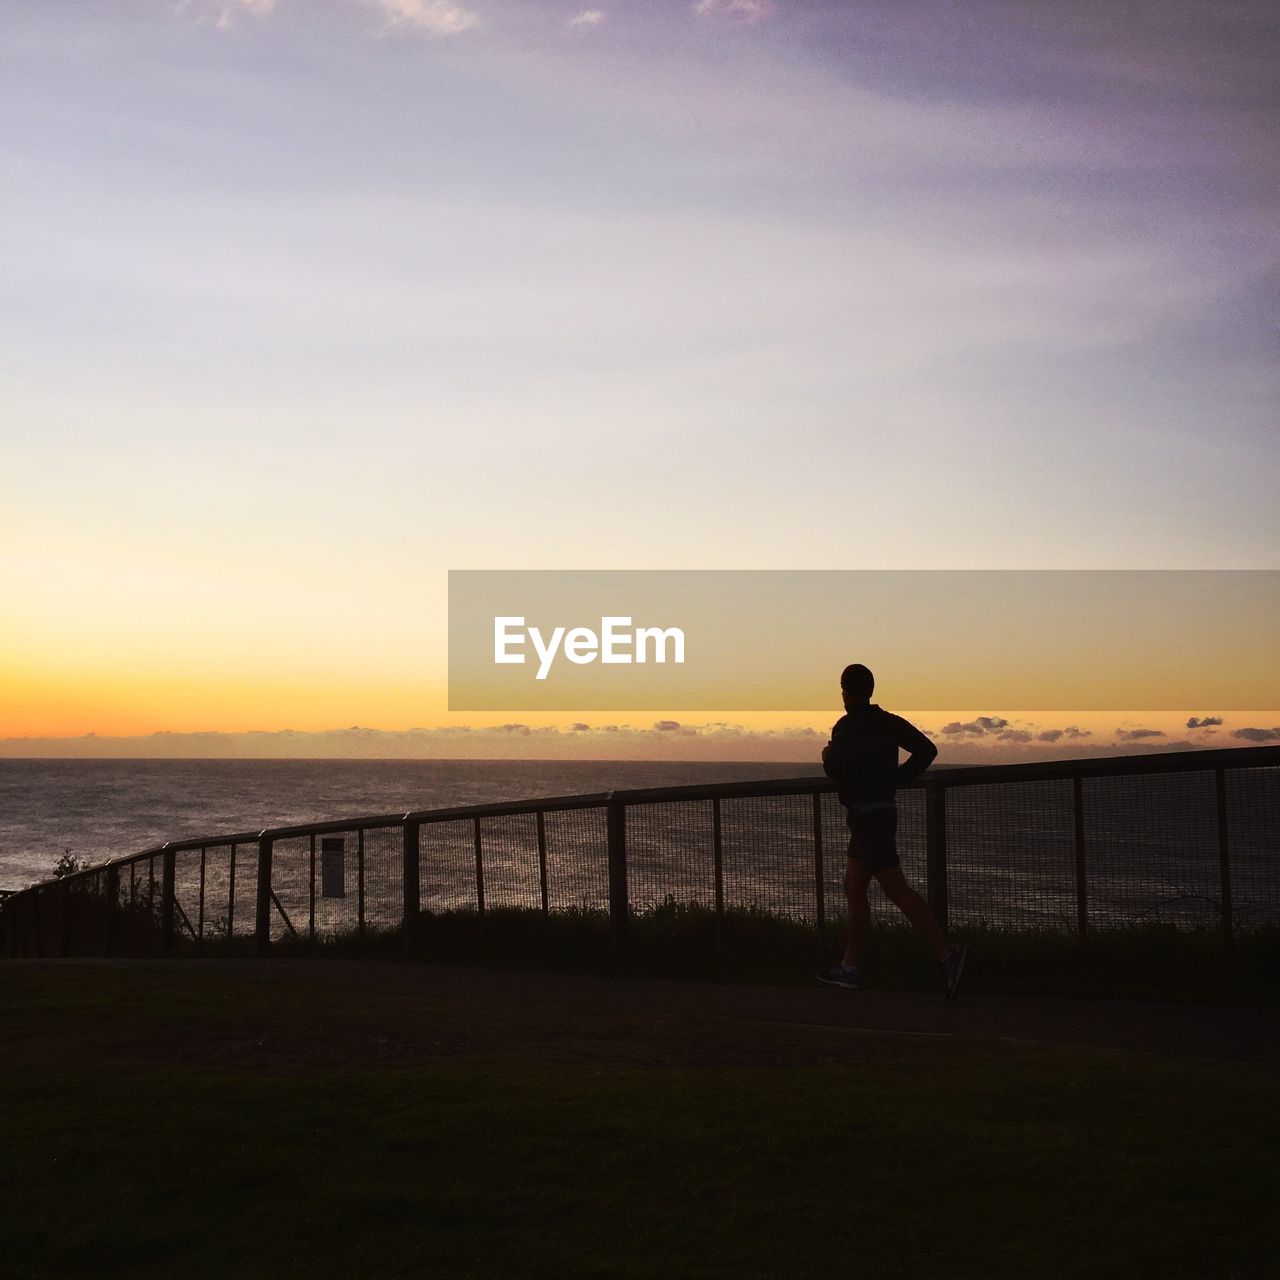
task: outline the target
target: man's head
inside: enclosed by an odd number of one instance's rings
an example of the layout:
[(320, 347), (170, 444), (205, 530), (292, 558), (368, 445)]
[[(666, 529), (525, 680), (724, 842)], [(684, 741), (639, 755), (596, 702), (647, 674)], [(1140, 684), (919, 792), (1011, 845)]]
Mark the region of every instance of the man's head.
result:
[(869, 702), (874, 689), (874, 675), (865, 665), (855, 663), (846, 667), (842, 673), (840, 681), (844, 703), (847, 708), (853, 705)]

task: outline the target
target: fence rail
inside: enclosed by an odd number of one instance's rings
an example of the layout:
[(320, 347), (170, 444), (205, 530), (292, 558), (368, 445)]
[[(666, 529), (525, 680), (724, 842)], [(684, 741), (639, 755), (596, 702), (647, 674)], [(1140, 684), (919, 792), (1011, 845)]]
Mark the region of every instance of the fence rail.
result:
[[(720, 922), (728, 911), (748, 907), (822, 926), (843, 911), (841, 884), (847, 835), (833, 784), (824, 777), (618, 791), (360, 817), (173, 841), (0, 898), (0, 951), (5, 957), (166, 953), (179, 949), (242, 947), (267, 955), (277, 943), (400, 928), (409, 947), (421, 914), (523, 905), (546, 914), (572, 907), (607, 912), (614, 946), (625, 948), (632, 914), (667, 899), (704, 906)], [(1221, 929), (1229, 941), (1239, 929), (1280, 926), (1280, 747), (1264, 747), (936, 770), (900, 792), (899, 848), (909, 877), (925, 884), (928, 898), (943, 923), (1056, 928), (1084, 939), (1094, 930), (1149, 920)]]

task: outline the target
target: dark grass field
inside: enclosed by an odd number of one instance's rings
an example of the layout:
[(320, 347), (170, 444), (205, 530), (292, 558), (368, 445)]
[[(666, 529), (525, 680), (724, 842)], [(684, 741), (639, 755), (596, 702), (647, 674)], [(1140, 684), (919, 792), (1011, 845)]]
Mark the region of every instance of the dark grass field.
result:
[[(1253, 1005), (1275, 1004), (1280, 993), (1280, 931), (1268, 929), (1239, 934), (1229, 947), (1220, 931), (1150, 923), (1092, 931), (1084, 944), (1064, 929), (999, 928), (984, 924), (958, 925), (952, 936), (970, 947), (966, 989), (992, 995), (1041, 995)], [(807, 985), (841, 956), (845, 938), (843, 916), (827, 921), (820, 934), (812, 926), (757, 910), (730, 910), (719, 923), (707, 908), (670, 899), (632, 914), (625, 971), (637, 974)], [(608, 917), (604, 912), (556, 912), (544, 918), (538, 911), (502, 908), (478, 917), (474, 910), (422, 915), (415, 948), (422, 958), (609, 971), (619, 967), (610, 944)], [(867, 983), (875, 989), (924, 992), (939, 990), (938, 965), (909, 924), (876, 920), (861, 968)], [(363, 939), (350, 935), (323, 943), (334, 951), (400, 953), (404, 942), (398, 930)]]
[[(806, 985), (841, 956), (844, 943), (843, 917), (827, 920), (823, 929), (756, 909), (729, 910), (720, 920), (706, 907), (669, 899), (632, 912), (626, 960), (619, 962), (606, 911), (573, 909), (547, 914), (523, 907), (421, 913), (412, 951), (421, 960), (571, 971)], [(970, 945), (966, 989), (990, 995), (1032, 995), (1268, 1006), (1280, 998), (1280, 929), (1241, 931), (1230, 945), (1219, 929), (1144, 923), (1092, 930), (1083, 942), (1067, 928), (1004, 928), (969, 922), (954, 929), (953, 937)], [(940, 982), (936, 962), (908, 924), (876, 920), (862, 967), (867, 984), (879, 990), (936, 992)], [(303, 920), (297, 937), (282, 929), (277, 919), (273, 954), (402, 957), (405, 942), (400, 928), (375, 927), (308, 939)], [(160, 955), (159, 908), (141, 904), (117, 913), (117, 955)], [(176, 954), (253, 956), (253, 936), (210, 936), (199, 945), (179, 928), (173, 939)], [(70, 954), (99, 955), (103, 932), (100, 909), (92, 902), (79, 903), (90, 915), (75, 936), (86, 945), (70, 948)]]
[(952, 1037), (906, 1036), (735, 1019), (586, 1009), (505, 996), (499, 974), (483, 998), (439, 995), (416, 985), (402, 965), (396, 982), (329, 980), (307, 965), (288, 981), (231, 964), (130, 965), (10, 963), (0, 967), (4, 1156), (0, 1194), (0, 1268), (7, 1276), (939, 1276), (1271, 1276), (1280, 1246), (1277, 1081), (1274, 1068)]

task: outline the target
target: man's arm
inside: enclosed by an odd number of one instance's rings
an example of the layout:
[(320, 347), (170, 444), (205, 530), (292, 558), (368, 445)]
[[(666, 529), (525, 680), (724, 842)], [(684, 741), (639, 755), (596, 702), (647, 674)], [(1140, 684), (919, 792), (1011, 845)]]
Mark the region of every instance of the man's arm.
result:
[(822, 751), (821, 756), (824, 773), (833, 781), (840, 781), (841, 769), (841, 751), (836, 739), (837, 732), (843, 722), (843, 718), (833, 726), (830, 740)]
[(898, 746), (909, 752), (909, 758), (897, 767), (897, 786), (903, 786), (923, 774), (937, 756), (938, 750), (935, 744), (917, 728), (900, 717), (894, 717), (898, 720), (899, 734), (896, 740)]

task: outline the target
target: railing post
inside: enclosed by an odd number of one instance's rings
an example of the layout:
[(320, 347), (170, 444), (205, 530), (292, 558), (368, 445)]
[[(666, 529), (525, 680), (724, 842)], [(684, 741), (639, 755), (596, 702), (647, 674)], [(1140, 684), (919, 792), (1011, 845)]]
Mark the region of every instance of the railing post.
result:
[(1226, 796), (1225, 771), (1219, 767), (1215, 772), (1216, 811), (1218, 836), (1222, 923), (1225, 939), (1229, 950), (1234, 947), (1233, 919), (1229, 855), (1229, 831)]
[(176, 888), (176, 852), (166, 846), (162, 856), (162, 898), (161, 921), (161, 951), (166, 954), (172, 951), (174, 927), (174, 903)]
[(814, 851), (814, 873), (816, 910), (815, 917), (816, 929), (819, 941), (821, 942), (825, 916), (825, 876), (821, 803), (821, 793), (815, 792), (812, 797), (812, 824)]
[(364, 830), (362, 826), (357, 833), (357, 866), (358, 888), (357, 902), (358, 906), (358, 934), (361, 950), (365, 948), (366, 940), (365, 900), (365, 847)]
[(114, 955), (116, 917), (119, 892), (119, 871), (115, 865), (107, 865), (104, 875), (104, 897), (102, 955), (108, 957)]
[(625, 953), (629, 932), (629, 899), (627, 877), (626, 842), (626, 806), (621, 800), (610, 798), (606, 804), (609, 898), (611, 932), (615, 955), (620, 957)]
[(232, 949), (234, 942), (234, 922), (236, 867), (237, 844), (232, 843), (230, 847), (229, 863), (228, 886), (227, 938), (228, 950)]
[(547, 867), (547, 850), (544, 812), (540, 808), (535, 815), (535, 824), (538, 855), (541, 910), (545, 919), (549, 914), (549, 889)]
[(712, 799), (712, 834), (715, 914), (715, 937), (717, 954), (721, 951), (724, 908), (722, 816), (720, 797)]
[(45, 953), (44, 942), (44, 924), (40, 889), (36, 887), (30, 892), (30, 908), (29, 913), (31, 921), (30, 927), (31, 943), (29, 953), (32, 957), (43, 958)]
[(475, 881), (478, 916), (483, 920), (485, 908), (484, 892), (483, 851), (481, 821), (477, 815), (473, 820), (474, 861), (475, 865)]
[(1077, 903), (1077, 932), (1080, 943), (1084, 944), (1087, 937), (1087, 877), (1086, 844), (1083, 793), (1083, 779), (1077, 775), (1073, 780), (1073, 813)]
[(202, 846), (200, 850), (199, 888), (198, 912), (197, 943), (199, 947), (203, 948), (204, 932), (207, 848)]
[(313, 832), (309, 838), (309, 879), (308, 902), (308, 925), (307, 944), (309, 948), (314, 946), (316, 934), (316, 836)]
[(412, 953), (420, 908), (420, 825), (417, 821), (406, 820), (403, 827), (403, 950), (407, 954)]
[(263, 832), (259, 837), (256, 893), (255, 948), (258, 956), (267, 956), (270, 952), (270, 917), (272, 873), (273, 838)]
[(926, 873), (927, 899), (940, 926), (945, 930), (947, 926), (948, 909), (947, 896), (947, 854), (945, 788), (938, 780), (925, 783), (926, 797)]
[(59, 957), (66, 957), (68, 953), (68, 932), (69, 898), (70, 888), (65, 877), (58, 882), (58, 906), (56, 952)]

